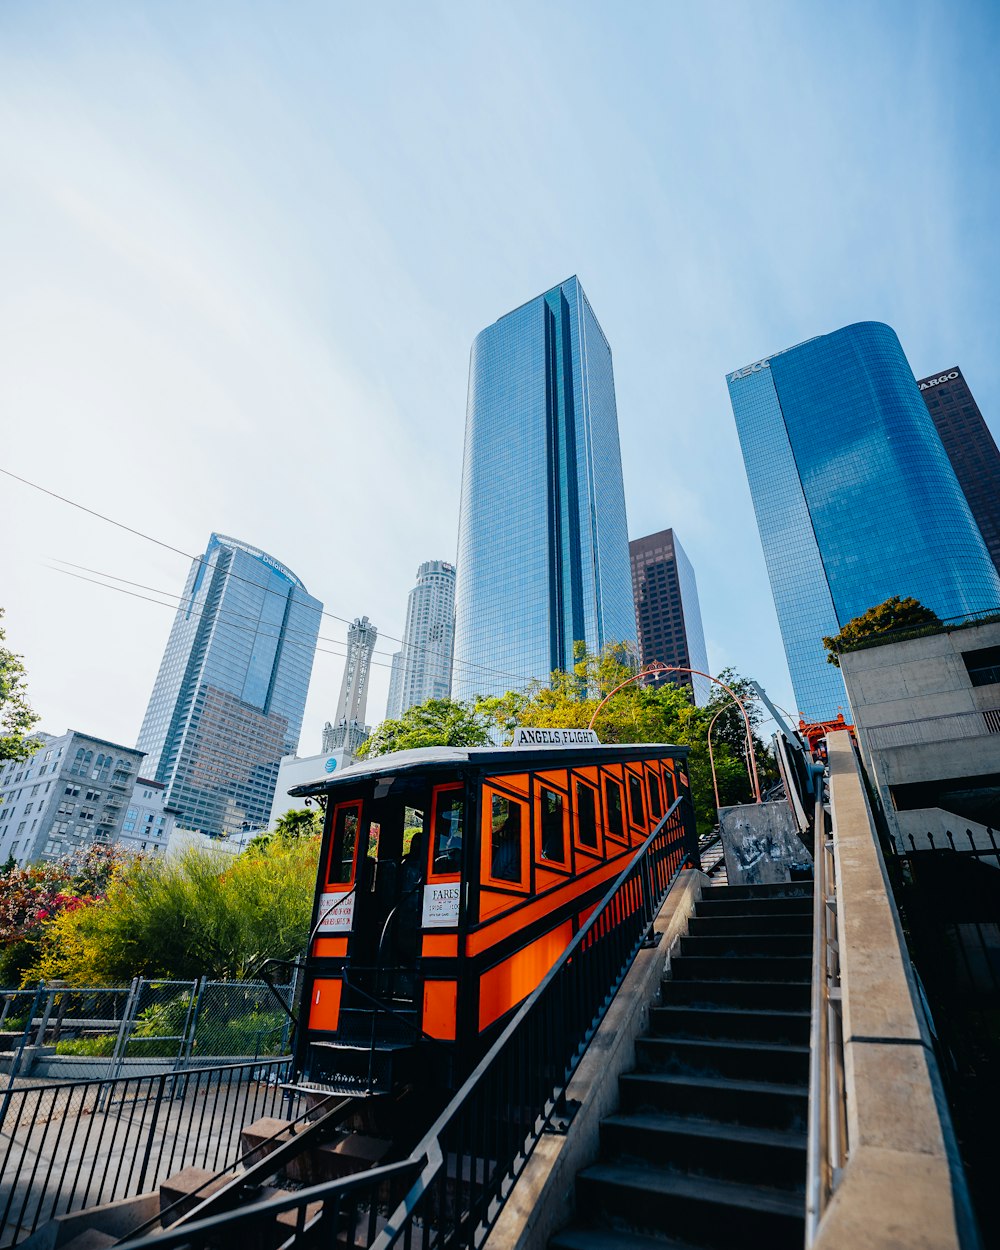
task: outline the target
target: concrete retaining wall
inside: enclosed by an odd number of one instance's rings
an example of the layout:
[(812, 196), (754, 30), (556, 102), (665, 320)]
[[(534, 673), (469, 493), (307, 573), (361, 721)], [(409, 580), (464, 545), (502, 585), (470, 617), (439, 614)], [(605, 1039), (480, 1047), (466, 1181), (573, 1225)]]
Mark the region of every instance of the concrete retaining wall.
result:
[(963, 1174), (926, 1023), (917, 1010), (908, 957), (849, 735), (842, 731), (828, 736), (831, 805), (836, 866), (849, 1159), (821, 1223), (813, 1250), (889, 1250), (896, 1247), (912, 1250), (968, 1250), (978, 1244)]

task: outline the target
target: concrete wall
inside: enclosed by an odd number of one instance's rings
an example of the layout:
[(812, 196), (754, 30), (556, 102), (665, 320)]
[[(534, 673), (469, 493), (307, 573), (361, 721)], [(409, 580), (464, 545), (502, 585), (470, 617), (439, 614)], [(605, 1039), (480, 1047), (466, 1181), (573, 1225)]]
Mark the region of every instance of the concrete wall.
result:
[[(889, 788), (896, 785), (1000, 773), (1000, 733), (988, 733), (985, 722), (972, 716), (962, 722), (936, 719), (1000, 708), (1000, 684), (973, 687), (961, 654), (968, 651), (1000, 645), (1000, 621), (842, 654), (840, 659), (861, 752), (879, 795), (891, 830), (899, 842), (902, 831)], [(873, 744), (871, 731), (881, 726), (918, 724), (920, 742), (889, 746)], [(950, 816), (953, 825), (963, 818)]]
[(830, 797), (837, 882), (837, 932), (840, 957), (848, 1150), (847, 1163), (818, 1229), (814, 1250), (888, 1250), (892, 1246), (914, 1250), (951, 1250), (978, 1245), (964, 1178), (926, 1023), (918, 1008), (908, 957), (848, 733), (829, 734)]

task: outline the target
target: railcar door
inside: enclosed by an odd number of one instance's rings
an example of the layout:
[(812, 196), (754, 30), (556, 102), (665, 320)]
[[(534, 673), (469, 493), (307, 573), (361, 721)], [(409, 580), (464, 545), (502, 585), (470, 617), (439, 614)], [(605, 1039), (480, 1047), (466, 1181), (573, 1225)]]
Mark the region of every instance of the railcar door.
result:
[(422, 834), (425, 815), (417, 797), (392, 795), (366, 801), (361, 826), (357, 901), (349, 957), (352, 982), (385, 1005), (414, 1003), (417, 990), (416, 979), (423, 873)]

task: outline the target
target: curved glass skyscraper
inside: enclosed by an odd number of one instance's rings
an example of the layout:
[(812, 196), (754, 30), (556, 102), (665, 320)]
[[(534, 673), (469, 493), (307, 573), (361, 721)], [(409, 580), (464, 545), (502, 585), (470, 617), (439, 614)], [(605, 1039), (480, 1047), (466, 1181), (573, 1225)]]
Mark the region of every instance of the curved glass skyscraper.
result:
[(267, 825), (281, 757), (297, 749), (323, 606), (309, 594), (294, 573), (266, 553), (236, 539), (213, 533), (204, 556), (193, 561), (139, 736), (137, 747), (148, 754), (143, 766), (155, 780), (166, 784), (168, 805), (178, 811), (177, 825), (213, 835), (238, 834)]
[(476, 336), (471, 354), (457, 566), (455, 652), (452, 688), (456, 698), (503, 692), (570, 665), (576, 640), (596, 651), (606, 644), (636, 641), (611, 349), (579, 283), (574, 277), (507, 314)]
[(839, 670), (827, 664), (821, 638), (836, 633), (843, 624), (893, 595), (914, 596), (944, 619), (1000, 607), (1000, 580), (896, 335), (886, 324), (858, 323), (809, 341), (729, 374), (727, 379), (798, 709), (808, 718), (829, 719), (848, 704)]

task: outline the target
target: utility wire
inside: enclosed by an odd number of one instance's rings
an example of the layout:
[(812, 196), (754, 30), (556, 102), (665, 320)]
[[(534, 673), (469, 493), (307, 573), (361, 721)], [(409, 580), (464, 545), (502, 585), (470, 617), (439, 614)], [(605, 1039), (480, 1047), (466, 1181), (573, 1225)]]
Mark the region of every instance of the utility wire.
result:
[[(103, 582), (66, 569), (49, 566), (55, 572), (131, 597), (166, 608), (176, 613), (177, 606), (128, 589)], [(304, 642), (288, 639), (288, 645), (336, 656), (341, 659), (346, 658), (345, 654), (317, 646), (313, 647)], [(231, 628), (256, 635), (260, 632), (254, 627), (230, 624)], [(194, 608), (189, 608), (190, 614), (199, 617), (219, 614), (202, 612)], [(372, 664), (389, 669), (391, 665), (378, 661), (372, 661)]]
[[(55, 557), (50, 557), (57, 564), (115, 582), (169, 597), (178, 601), (176, 607), (193, 607), (195, 600), (165, 589), (140, 583), (100, 570), (81, 565)], [(220, 615), (226, 615), (249, 621), (258, 621), (257, 617), (242, 613), (238, 613), (229, 608), (217, 609)], [(349, 643), (340, 639), (322, 635), (317, 635), (318, 641), (326, 641), (338, 646), (348, 647)], [(312, 638), (311, 632), (284, 625), (284, 633), (289, 634), (295, 633), (305, 638)], [(371, 654), (392, 657), (393, 653), (375, 648)], [(53, 571), (60, 572), (65, 570), (53, 567)], [(431, 651), (430, 647), (425, 646), (421, 649)]]
[[(135, 528), (0, 466), (0, 473), (46, 495), (146, 541), (207, 567), (212, 567), (205, 557), (193, 555), (173, 545)], [(469, 661), (460, 660), (453, 657), (452, 664), (469, 669), (475, 669), (491, 675), (517, 680), (526, 686), (538, 679), (520, 674), (513, 674)], [(260, 583), (230, 571), (227, 576), (274, 595), (280, 593)], [(321, 615), (351, 626), (354, 621), (322, 608)], [(383, 633), (382, 638), (405, 645), (402, 639)], [(421, 644), (409, 644), (415, 651), (428, 651), (431, 649)]]

